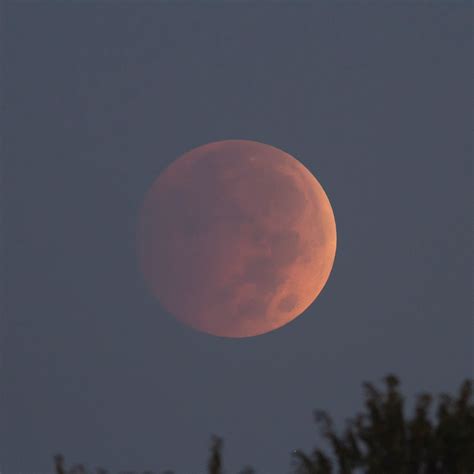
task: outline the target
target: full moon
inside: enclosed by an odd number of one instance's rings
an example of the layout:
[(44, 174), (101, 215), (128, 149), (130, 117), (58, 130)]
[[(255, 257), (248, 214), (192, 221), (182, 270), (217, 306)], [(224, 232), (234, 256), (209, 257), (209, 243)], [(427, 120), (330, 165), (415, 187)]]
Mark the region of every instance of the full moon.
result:
[(154, 181), (146, 195), (140, 213), (137, 234), (137, 245), (140, 268), (151, 291), (165, 309), (183, 323), (198, 330), (218, 336), (237, 338), (260, 335), (279, 328), (293, 320), (312, 304), (326, 284), (334, 262), (336, 247), (336, 227), (333, 212), (326, 193), (311, 172), (300, 162), (287, 153), (272, 146), (248, 140), (227, 140), (207, 144), (189, 151), (170, 164)]

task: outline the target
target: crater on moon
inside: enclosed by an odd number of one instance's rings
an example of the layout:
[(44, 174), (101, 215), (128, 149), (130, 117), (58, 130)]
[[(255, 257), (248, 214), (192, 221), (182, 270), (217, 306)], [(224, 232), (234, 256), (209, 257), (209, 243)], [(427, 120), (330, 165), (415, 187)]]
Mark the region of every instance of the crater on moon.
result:
[(296, 306), (298, 299), (296, 295), (294, 294), (289, 294), (291, 295), (287, 295), (280, 300), (277, 307), (280, 311), (284, 312), (288, 312), (292, 310)]

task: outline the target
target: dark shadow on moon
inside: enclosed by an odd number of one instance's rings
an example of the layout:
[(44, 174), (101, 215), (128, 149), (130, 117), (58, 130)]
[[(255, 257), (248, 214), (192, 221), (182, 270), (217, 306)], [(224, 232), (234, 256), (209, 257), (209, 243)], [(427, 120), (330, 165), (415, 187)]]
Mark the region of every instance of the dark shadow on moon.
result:
[(247, 300), (241, 303), (237, 306), (237, 310), (235, 320), (242, 321), (258, 320), (265, 316), (266, 310), (266, 303), (262, 298), (258, 298), (254, 297)]
[(289, 312), (293, 310), (296, 306), (298, 302), (298, 297), (294, 294), (290, 294), (282, 298), (278, 304), (277, 309), (282, 312)]
[(274, 294), (278, 287), (285, 282), (287, 278), (283, 273), (281, 266), (280, 268), (272, 257), (261, 256), (250, 261), (246, 264), (240, 280), (241, 284), (249, 283), (255, 285), (256, 291), (263, 297)]
[(302, 242), (299, 233), (294, 230), (286, 230), (274, 234), (270, 236), (270, 248), (273, 261), (278, 265), (288, 265), (296, 261), (302, 252)]

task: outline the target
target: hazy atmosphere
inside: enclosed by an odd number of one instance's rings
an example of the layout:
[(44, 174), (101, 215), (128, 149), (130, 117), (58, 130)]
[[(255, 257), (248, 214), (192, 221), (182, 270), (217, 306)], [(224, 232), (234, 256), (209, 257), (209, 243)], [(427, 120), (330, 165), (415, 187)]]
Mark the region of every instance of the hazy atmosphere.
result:
[[(111, 471), (175, 469), (177, 474), (203, 474), (211, 434), (222, 436), (229, 474), (250, 463), (261, 474), (287, 474), (290, 451), (311, 448), (317, 439), (311, 410), (325, 408), (340, 424), (362, 404), (361, 381), (378, 381), (390, 371), (398, 374), (409, 399), (421, 390), (451, 391), (473, 373), (471, 298), (472, 71), (472, 6), (470, 2), (333, 2), (305, 3), (35, 2), (6, 2), (2, 6), (3, 131), (2, 136), (2, 286), (0, 332), (1, 382), (0, 470), (5, 473), (51, 473), (53, 455), (61, 451), (70, 462), (105, 467)], [(135, 242), (138, 213), (148, 188), (165, 167), (191, 148), (229, 138), (266, 143), (290, 153), (318, 178), (331, 203), (337, 227), (337, 248), (333, 271), (319, 297), (303, 314), (285, 326), (260, 336), (236, 339), (212, 336), (187, 327), (171, 316), (149, 291), (138, 267)]]

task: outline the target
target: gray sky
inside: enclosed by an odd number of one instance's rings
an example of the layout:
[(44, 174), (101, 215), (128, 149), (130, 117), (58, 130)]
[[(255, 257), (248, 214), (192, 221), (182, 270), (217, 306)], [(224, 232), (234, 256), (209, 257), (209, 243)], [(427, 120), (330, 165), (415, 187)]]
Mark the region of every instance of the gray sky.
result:
[[(291, 449), (314, 446), (313, 408), (327, 409), (340, 422), (360, 408), (362, 380), (378, 380), (390, 371), (397, 373), (409, 398), (421, 390), (453, 391), (472, 371), (470, 188), (472, 175), (471, 48), (471, 2), (322, 2), (315, 6), (296, 4), (229, 5), (122, 2), (7, 2), (3, 8), (3, 178), (4, 250), (1, 334), (1, 381), (0, 465), (2, 473), (50, 472), (52, 454), (63, 451), (69, 463), (83, 462), (116, 470), (175, 468), (178, 474), (198, 474), (204, 470), (211, 432), (225, 438), (225, 461), (230, 473), (249, 463), (261, 474), (287, 473)], [(331, 199), (338, 230), (338, 249), (333, 273), (321, 296), (301, 317), (279, 330), (255, 338), (232, 340), (203, 335), (179, 324), (149, 294), (137, 268), (134, 245), (136, 215), (147, 188), (164, 167), (188, 149), (213, 141), (232, 138), (255, 140), (284, 149), (304, 163), (316, 176)]]

